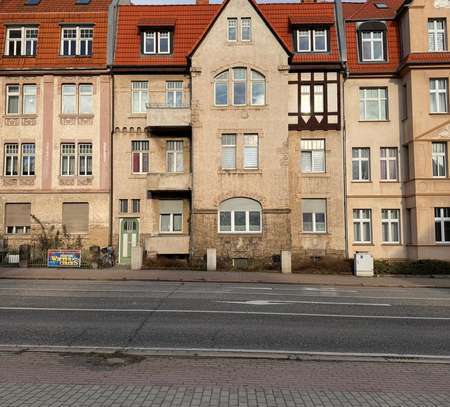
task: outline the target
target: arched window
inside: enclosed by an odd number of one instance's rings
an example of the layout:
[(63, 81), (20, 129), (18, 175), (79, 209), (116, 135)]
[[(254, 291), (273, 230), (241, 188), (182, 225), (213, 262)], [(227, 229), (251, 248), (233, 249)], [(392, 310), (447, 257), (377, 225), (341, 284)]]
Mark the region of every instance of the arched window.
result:
[(229, 92), (228, 94), (229, 85), (231, 85), (232, 92), (231, 101), (234, 106), (243, 106), (247, 105), (260, 106), (265, 105), (266, 101), (266, 80), (264, 75), (257, 71), (249, 69), (245, 67), (235, 67), (230, 70), (224, 71), (216, 76), (214, 82), (214, 102), (216, 106), (228, 106)]
[(228, 70), (221, 73), (215, 77), (215, 105), (220, 106), (224, 106), (228, 105), (228, 84), (229, 74)]
[(252, 69), (251, 74), (251, 93), (252, 97), (251, 104), (254, 105), (265, 105), (266, 91), (266, 81), (264, 76), (260, 73)]
[(218, 215), (219, 219), (218, 223), (219, 233), (262, 233), (262, 208), (260, 202), (247, 198), (233, 198), (222, 202), (219, 207)]

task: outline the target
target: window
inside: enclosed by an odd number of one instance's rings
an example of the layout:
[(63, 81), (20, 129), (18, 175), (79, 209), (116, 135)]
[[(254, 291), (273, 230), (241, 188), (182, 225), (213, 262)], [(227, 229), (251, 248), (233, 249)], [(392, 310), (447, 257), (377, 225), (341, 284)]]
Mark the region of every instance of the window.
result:
[(61, 43), (61, 55), (66, 56), (92, 56), (93, 32), (93, 28), (84, 26), (74, 26), (72, 27), (66, 27), (62, 28)]
[(370, 148), (352, 148), (352, 181), (370, 181)]
[(301, 164), (302, 172), (307, 173), (321, 173), (325, 172), (325, 140), (303, 139), (301, 142)]
[(89, 203), (63, 203), (62, 216), (62, 223), (64, 228), (67, 233), (74, 234), (89, 233)]
[(233, 68), (232, 73), (233, 71), (233, 105), (237, 105), (237, 106), (246, 104), (247, 78), (247, 72), (246, 68)]
[(140, 199), (132, 199), (132, 212), (135, 213), (139, 213), (140, 211)]
[(183, 227), (183, 200), (160, 200), (160, 233), (182, 233)]
[(252, 98), (251, 105), (265, 105), (266, 84), (265, 77), (257, 71), (251, 70), (251, 84)]
[(447, 144), (444, 142), (432, 142), (432, 161), (433, 177), (447, 177)]
[(430, 113), (448, 113), (448, 79), (430, 79)]
[(92, 174), (92, 143), (81, 143), (78, 145), (79, 151), (79, 175), (82, 176), (91, 176)]
[(215, 81), (214, 87), (215, 99), (215, 106), (224, 106), (228, 105), (228, 87), (229, 73), (230, 72), (226, 71), (216, 76)]
[(371, 209), (354, 209), (353, 212), (354, 239), (354, 243), (371, 243)]
[(5, 55), (10, 56), (32, 56), (36, 55), (38, 34), (38, 27), (15, 27), (13, 28), (7, 28), (6, 39)]
[(6, 203), (5, 206), (5, 230), (7, 234), (29, 234), (31, 230), (31, 203)]
[(132, 113), (135, 114), (146, 113), (146, 108), (148, 101), (148, 81), (140, 81), (138, 82), (132, 82)]
[[(300, 101), (300, 109), (302, 114), (320, 113), (324, 112), (324, 85), (312, 85), (302, 85), (300, 90), (301, 94)], [(313, 100), (311, 100), (311, 93), (313, 97)]]
[(360, 120), (367, 121), (380, 121), (387, 120), (388, 103), (387, 92), (387, 88), (360, 88)]
[(144, 173), (148, 173), (149, 169), (149, 141), (132, 141), (132, 172), (136, 174)]
[(320, 29), (316, 30), (315, 29), (311, 30), (297, 30), (297, 52), (328, 52), (328, 44), (327, 40), (328, 34), (326, 29)]
[(119, 199), (119, 209), (120, 213), (128, 213), (128, 199)]
[(400, 243), (400, 210), (396, 209), (382, 209), (382, 233), (383, 243), (396, 243), (396, 244)]
[(66, 84), (62, 85), (62, 114), (76, 114), (77, 109), (76, 104), (76, 85), (72, 84)]
[(437, 243), (450, 243), (450, 208), (449, 207), (445, 208), (435, 208), (435, 239)]
[(380, 160), (381, 180), (388, 181), (398, 181), (398, 148), (380, 148)]
[(166, 103), (167, 107), (175, 108), (183, 106), (183, 81), (167, 81), (166, 84)]
[(93, 114), (93, 85), (91, 84), (80, 84), (79, 87), (79, 113), (82, 114)]
[(372, 62), (383, 61), (385, 60), (384, 43), (384, 31), (360, 31), (361, 45), (361, 60), (364, 62)]
[(438, 52), (447, 50), (446, 25), (446, 19), (428, 19), (428, 48), (429, 52)]
[(21, 176), (35, 176), (35, 143), (26, 143), (22, 145), (22, 157)]
[(232, 41), (233, 42), (237, 41), (237, 32), (238, 22), (237, 18), (228, 18), (227, 23), (228, 24), (227, 29), (227, 37), (228, 41)]
[(18, 114), (20, 113), (19, 109), (20, 87), (19, 85), (7, 85), (6, 90), (6, 96), (7, 100), (6, 105), (6, 113), (9, 114)]
[(171, 54), (171, 31), (152, 31), (150, 32), (143, 32), (143, 54)]
[(227, 170), (236, 168), (236, 134), (224, 134), (221, 139), (222, 149), (222, 169)]
[(5, 176), (18, 176), (19, 172), (19, 145), (15, 143), (9, 143), (5, 145)]
[(219, 207), (218, 219), (219, 225), (219, 233), (261, 233), (262, 229), (261, 215), (262, 211), (261, 205), (256, 201), (246, 198), (232, 198), (221, 203)]
[(62, 143), (61, 146), (61, 176), (75, 176), (76, 173), (75, 170), (76, 154), (75, 143)]
[(241, 18), (241, 41), (251, 41), (252, 37), (252, 33), (251, 18)]
[(23, 114), (36, 114), (37, 109), (36, 104), (36, 94), (37, 92), (36, 85), (32, 84), (26, 84), (28, 85), (23, 85), (23, 105), (22, 110)]
[(316, 233), (322, 233), (326, 232), (326, 199), (303, 199), (302, 202), (303, 232)]
[(184, 153), (183, 148), (184, 144), (183, 141), (167, 141), (167, 172), (184, 172)]
[(252, 134), (244, 135), (244, 169), (257, 169), (259, 160), (258, 143), (258, 135)]

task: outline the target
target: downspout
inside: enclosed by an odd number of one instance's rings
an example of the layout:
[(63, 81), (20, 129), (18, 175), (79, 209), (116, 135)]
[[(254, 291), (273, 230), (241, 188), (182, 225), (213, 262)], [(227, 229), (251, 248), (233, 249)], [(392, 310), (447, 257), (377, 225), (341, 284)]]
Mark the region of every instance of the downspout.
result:
[(115, 117), (115, 89), (114, 76), (112, 72), (112, 66), (114, 61), (115, 45), (116, 33), (117, 17), (119, 0), (113, 0), (109, 6), (108, 15), (108, 39), (107, 60), (107, 64), (111, 76), (110, 89), (110, 112), (111, 116), (110, 147), (110, 163), (109, 167), (110, 173), (109, 220), (109, 227), (108, 246), (112, 246), (113, 242), (113, 206), (114, 170), (113, 166), (114, 160), (114, 139)]
[(342, 155), (343, 159), (342, 163), (343, 167), (343, 191), (344, 195), (343, 199), (344, 207), (344, 238), (345, 242), (344, 253), (346, 260), (349, 256), (349, 232), (348, 223), (347, 180), (347, 158), (346, 147), (347, 143), (346, 130), (345, 99), (345, 86), (348, 76), (347, 53), (345, 30), (345, 21), (343, 11), (342, 0), (335, 0), (335, 14), (338, 37), (338, 41), (340, 52), (341, 62), (343, 69), (343, 73), (344, 79), (342, 83), (342, 94), (341, 99), (342, 107), (341, 111), (342, 125)]

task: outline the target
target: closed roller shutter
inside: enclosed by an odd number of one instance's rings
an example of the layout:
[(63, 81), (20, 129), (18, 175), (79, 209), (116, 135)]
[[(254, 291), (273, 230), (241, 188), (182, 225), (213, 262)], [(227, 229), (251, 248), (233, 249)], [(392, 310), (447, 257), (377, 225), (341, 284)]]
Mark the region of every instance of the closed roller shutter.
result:
[(62, 223), (66, 228), (67, 233), (87, 233), (89, 230), (89, 203), (63, 203)]
[(5, 210), (5, 220), (6, 226), (30, 226), (31, 220), (30, 221), (31, 211), (31, 203), (7, 203)]

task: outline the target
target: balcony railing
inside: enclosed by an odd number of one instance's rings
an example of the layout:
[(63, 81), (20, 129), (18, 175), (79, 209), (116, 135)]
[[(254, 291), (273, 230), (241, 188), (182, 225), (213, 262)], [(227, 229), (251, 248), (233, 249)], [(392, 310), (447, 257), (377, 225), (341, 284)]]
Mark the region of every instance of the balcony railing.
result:
[(191, 110), (191, 106), (189, 102), (185, 102), (176, 104), (160, 103), (147, 103), (147, 125), (152, 128), (175, 127), (190, 127), (192, 119)]

